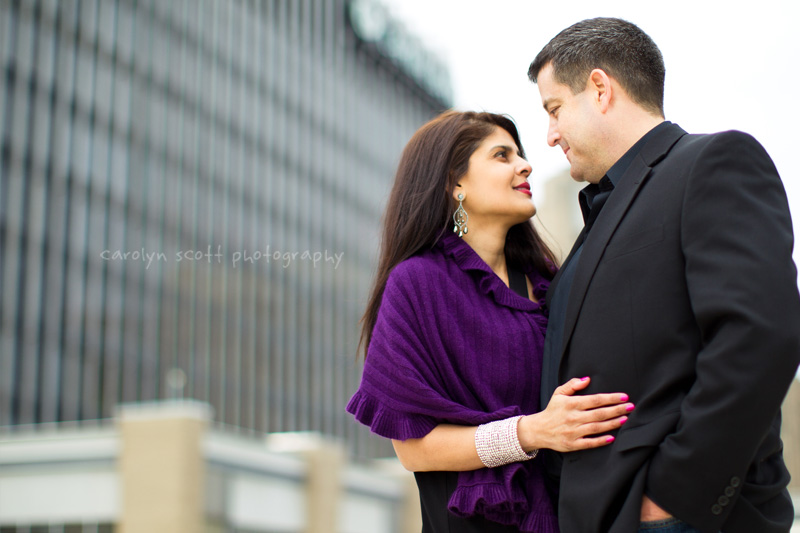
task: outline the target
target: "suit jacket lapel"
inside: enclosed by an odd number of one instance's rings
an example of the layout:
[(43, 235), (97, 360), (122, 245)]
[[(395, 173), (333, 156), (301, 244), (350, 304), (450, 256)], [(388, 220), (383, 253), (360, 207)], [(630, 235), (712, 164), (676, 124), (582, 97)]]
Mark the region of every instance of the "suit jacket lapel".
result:
[[(648, 177), (653, 166), (663, 159), (674, 145), (686, 132), (676, 125), (671, 125), (651, 138), (630, 165), (604, 206), (593, 226), (590, 235), (585, 238), (579, 262), (576, 266), (574, 277), (568, 300), (564, 328), (564, 334), (562, 348), (560, 353), (562, 360), (577, 321), (587, 290), (608, 243), (643, 183)], [(577, 244), (570, 255), (574, 254)]]

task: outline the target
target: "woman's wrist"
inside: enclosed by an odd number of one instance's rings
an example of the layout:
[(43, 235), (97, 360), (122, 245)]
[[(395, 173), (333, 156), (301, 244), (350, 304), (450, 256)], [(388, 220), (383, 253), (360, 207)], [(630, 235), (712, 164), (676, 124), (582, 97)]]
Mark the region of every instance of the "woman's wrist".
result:
[(539, 433), (536, 429), (538, 419), (537, 414), (523, 416), (523, 417), (519, 419), (517, 432), (520, 445), (526, 453), (531, 453), (541, 448), (542, 447), (538, 441)]
[(525, 461), (535, 458), (538, 450), (526, 451), (521, 445), (518, 433), (519, 423), (523, 416), (517, 416), (480, 425), (477, 429), (475, 435), (475, 444), (477, 453), (484, 466), (491, 468), (515, 462)]

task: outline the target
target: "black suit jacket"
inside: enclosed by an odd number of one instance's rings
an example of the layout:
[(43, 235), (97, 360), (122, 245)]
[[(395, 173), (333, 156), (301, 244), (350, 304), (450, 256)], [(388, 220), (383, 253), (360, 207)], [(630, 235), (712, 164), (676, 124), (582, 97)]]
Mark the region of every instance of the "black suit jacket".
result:
[[(789, 477), (783, 461), (780, 434), (780, 406), (800, 362), (800, 306), (796, 270), (792, 260), (792, 227), (784, 189), (772, 161), (757, 141), (740, 132), (693, 136), (672, 124), (648, 141), (617, 185), (583, 245), (569, 297), (560, 361), (552, 361), (560, 384), (573, 377), (592, 376), (591, 386), (584, 393), (625, 392), (637, 406), (611, 446), (565, 454), (560, 473), (559, 519), (563, 533), (634, 533), (638, 526), (642, 495), (646, 494), (667, 511), (704, 532), (767, 533), (789, 531), (794, 513), (786, 489)], [(556, 275), (550, 295), (560, 281)]]

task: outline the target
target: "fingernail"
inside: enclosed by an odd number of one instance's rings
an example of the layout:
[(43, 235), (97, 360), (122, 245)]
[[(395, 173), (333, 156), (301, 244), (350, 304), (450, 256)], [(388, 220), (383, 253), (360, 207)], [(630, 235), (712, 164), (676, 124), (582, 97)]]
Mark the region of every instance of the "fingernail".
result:
[(607, 443), (610, 443), (614, 441), (615, 439), (615, 437), (611, 436), (609, 436), (606, 440)]
[(620, 421), (620, 425), (623, 425), (626, 421), (627, 423), (628, 417), (623, 417)]
[(589, 378), (588, 376), (586, 377), (581, 378), (581, 381), (585, 381), (590, 379)]
[(620, 397), (620, 401), (623, 402), (627, 402), (629, 398), (630, 397), (626, 394), (622, 394)]
[(635, 408), (634, 404), (628, 404), (630, 405), (626, 406), (626, 411), (630, 412), (631, 411)]

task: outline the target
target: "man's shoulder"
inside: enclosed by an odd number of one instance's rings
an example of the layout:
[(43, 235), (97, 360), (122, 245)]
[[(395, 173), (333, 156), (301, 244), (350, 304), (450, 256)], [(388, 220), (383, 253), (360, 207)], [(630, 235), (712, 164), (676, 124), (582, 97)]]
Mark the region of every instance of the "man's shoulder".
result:
[(769, 159), (769, 156), (763, 146), (751, 135), (745, 132), (737, 130), (727, 130), (722, 132), (698, 134), (690, 133), (683, 136), (675, 144), (665, 158), (666, 163), (686, 165), (690, 161), (712, 160), (729, 161), (738, 161), (744, 158), (754, 158), (758, 160)]
[(714, 133), (690, 133), (682, 137), (677, 144), (676, 148), (691, 149), (702, 149), (711, 146), (734, 144), (761, 145), (751, 134), (738, 130), (727, 130)]

